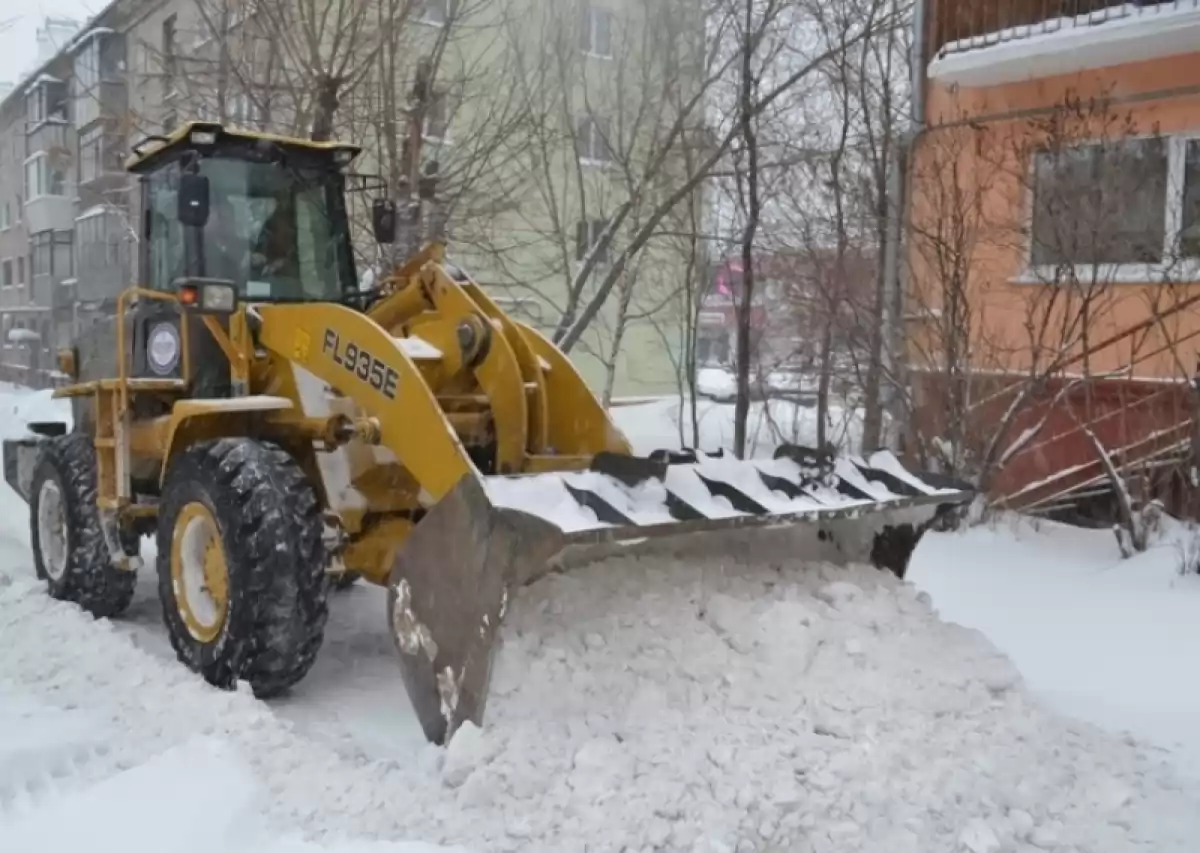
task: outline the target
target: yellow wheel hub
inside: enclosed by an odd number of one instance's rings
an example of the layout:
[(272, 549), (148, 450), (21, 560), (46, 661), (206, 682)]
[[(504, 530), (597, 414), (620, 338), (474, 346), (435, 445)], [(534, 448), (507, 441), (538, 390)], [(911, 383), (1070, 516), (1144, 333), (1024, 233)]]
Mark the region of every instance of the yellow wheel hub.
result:
[(173, 534), (170, 561), (174, 597), (178, 611), (190, 634), (199, 642), (210, 643), (220, 635), (225, 625), (229, 600), (229, 574), (220, 532), (213, 514), (203, 503), (193, 502), (184, 506), (176, 520)]

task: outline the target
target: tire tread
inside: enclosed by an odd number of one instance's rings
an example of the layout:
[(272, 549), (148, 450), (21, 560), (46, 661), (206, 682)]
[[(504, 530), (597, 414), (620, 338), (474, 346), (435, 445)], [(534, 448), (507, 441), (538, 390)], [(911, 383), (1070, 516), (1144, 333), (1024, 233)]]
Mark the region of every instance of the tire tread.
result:
[[(124, 612), (130, 605), (136, 584), (136, 572), (113, 567), (103, 533), (97, 501), (96, 454), (92, 436), (81, 432), (73, 432), (45, 440), (33, 479), (30, 508), (31, 532), (35, 566), (38, 577), (47, 581), (52, 597), (73, 602), (95, 617), (114, 617)], [(70, 545), (66, 570), (61, 581), (57, 582), (50, 578), (42, 563), (38, 535), (38, 498), (41, 483), (51, 472), (56, 473), (62, 489)], [(127, 552), (136, 552), (137, 542), (122, 536)]]
[[(195, 445), (172, 462), (164, 490), (158, 535), (160, 596), (171, 642), (181, 661), (200, 672), (213, 685), (231, 689), (238, 679), (248, 681), (258, 698), (279, 695), (304, 677), (315, 661), (323, 640), (329, 586), (321, 509), (314, 490), (297, 462), (278, 445), (242, 438), (226, 438)], [(175, 606), (170, 573), (170, 559), (174, 517), (196, 489), (188, 486), (199, 486), (211, 502), (225, 542), (231, 600), (227, 626), (216, 648), (205, 651), (186, 630)]]

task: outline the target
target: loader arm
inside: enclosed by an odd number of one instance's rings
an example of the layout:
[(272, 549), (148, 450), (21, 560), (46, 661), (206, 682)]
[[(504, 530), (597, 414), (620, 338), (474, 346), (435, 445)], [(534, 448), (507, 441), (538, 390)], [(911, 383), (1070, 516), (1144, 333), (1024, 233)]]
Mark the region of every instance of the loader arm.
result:
[(260, 305), (257, 310), (263, 320), (258, 338), (262, 346), (311, 372), (378, 420), (382, 444), (391, 451), (436, 503), (467, 475), (481, 476), (413, 360), (407, 355), (398, 342), (373, 320), (343, 305), (324, 303)]
[(490, 319), (500, 323), (523, 369), (528, 365), (536, 378), (539, 408), (531, 422), (531, 441), (541, 453), (548, 447), (562, 454), (594, 454), (604, 450), (621, 454), (633, 454), (628, 440), (615, 425), (574, 364), (543, 335), (529, 324), (509, 318), (476, 283), (470, 282), (462, 288)]

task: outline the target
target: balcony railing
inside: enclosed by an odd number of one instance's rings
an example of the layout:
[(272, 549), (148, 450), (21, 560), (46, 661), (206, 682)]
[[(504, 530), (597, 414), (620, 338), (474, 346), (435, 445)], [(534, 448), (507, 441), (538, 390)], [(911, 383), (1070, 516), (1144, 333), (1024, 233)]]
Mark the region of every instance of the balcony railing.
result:
[[(1200, 49), (1191, 28), (1200, 16), (1200, 0), (973, 0), (938, 0), (933, 25), (931, 76), (956, 78), (965, 83), (992, 83), (1149, 58)], [(995, 76), (979, 73), (985, 65), (997, 64)], [(1095, 49), (1095, 57), (1066, 54)], [(1051, 61), (1041, 62), (1045, 55), (1052, 56)]]
[(936, 53), (943, 55), (988, 47), (1005, 42), (1021, 40), (1074, 28), (1094, 27), (1139, 16), (1162, 14), (1183, 9), (1200, 9), (1200, 0), (1045, 0), (998, 0), (970, 3), (950, 1), (941, 3), (937, 22)]
[(25, 218), (27, 229), (32, 233), (55, 230), (62, 231), (70, 230), (74, 225), (74, 215), (75, 207), (73, 197), (75, 193), (74, 187), (63, 188), (63, 194), (37, 196), (25, 203)]

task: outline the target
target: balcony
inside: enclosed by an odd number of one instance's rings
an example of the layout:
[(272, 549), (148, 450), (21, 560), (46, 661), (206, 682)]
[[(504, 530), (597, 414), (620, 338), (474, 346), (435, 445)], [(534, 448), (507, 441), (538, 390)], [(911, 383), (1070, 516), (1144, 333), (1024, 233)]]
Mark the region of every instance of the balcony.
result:
[(136, 246), (126, 212), (115, 205), (93, 207), (81, 214), (75, 221), (74, 245), (75, 249), (74, 274), (78, 278), (77, 296), (86, 301), (97, 301), (114, 298), (132, 282)]
[(26, 226), (30, 233), (54, 230), (69, 230), (74, 227), (75, 211), (73, 198), (66, 195), (42, 195), (30, 199), (25, 205)]
[(128, 115), (128, 92), (125, 83), (118, 79), (105, 79), (76, 94), (74, 117), (76, 129), (82, 129), (100, 119), (122, 119)]
[(88, 301), (97, 301), (115, 298), (132, 283), (134, 252), (129, 244), (122, 242), (111, 242), (107, 244), (85, 244), (78, 247), (77, 260), (79, 279), (76, 287), (79, 298)]
[(50, 119), (31, 126), (27, 134), (26, 150), (28, 155), (44, 152), (69, 155), (70, 151), (68, 146), (66, 133), (68, 125), (65, 120)]
[(34, 274), (31, 280), (30, 302), (36, 305), (44, 307), (53, 307), (56, 292), (54, 276), (47, 274)]
[(938, 0), (932, 24), (933, 50), (927, 76), (939, 82), (967, 87), (1004, 84), (1200, 51), (1200, 0), (1015, 0)]

